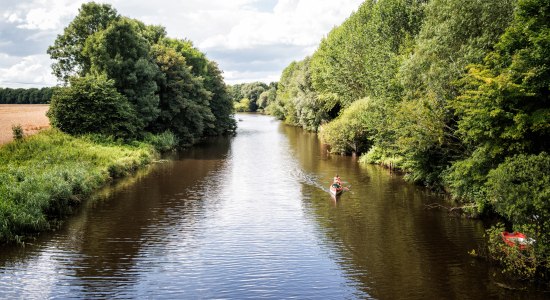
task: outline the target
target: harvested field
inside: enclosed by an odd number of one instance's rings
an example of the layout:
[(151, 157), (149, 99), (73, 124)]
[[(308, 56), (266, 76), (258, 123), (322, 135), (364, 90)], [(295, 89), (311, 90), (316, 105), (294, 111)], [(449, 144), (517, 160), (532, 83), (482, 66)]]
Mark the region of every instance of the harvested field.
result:
[(46, 115), (49, 105), (47, 104), (0, 104), (0, 145), (12, 141), (13, 139), (12, 125), (21, 125), (24, 131), (25, 136), (34, 134), (43, 129), (50, 127), (49, 120)]

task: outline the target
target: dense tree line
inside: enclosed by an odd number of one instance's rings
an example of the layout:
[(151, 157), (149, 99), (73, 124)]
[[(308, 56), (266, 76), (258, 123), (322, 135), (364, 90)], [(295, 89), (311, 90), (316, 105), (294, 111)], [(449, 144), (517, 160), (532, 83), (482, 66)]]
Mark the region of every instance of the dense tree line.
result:
[(50, 102), (53, 91), (53, 88), (49, 87), (44, 87), (42, 88), (30, 88), (26, 89), (22, 88), (0, 88), (0, 104), (46, 104)]
[(277, 87), (277, 83), (273, 82), (268, 85), (262, 82), (254, 82), (250, 83), (246, 83), (231, 85), (229, 91), (230, 95), (234, 102), (235, 108), (237, 111), (244, 112), (249, 112), (264, 111), (271, 102), (275, 100)]
[(550, 179), (548, 175), (550, 130), (550, 31), (550, 1), (542, 0), (367, 0), (341, 25), (333, 29), (322, 41), (312, 56), (291, 64), (283, 71), (275, 99), (266, 110), (289, 123), (319, 132), (321, 139), (337, 153), (363, 153), (363, 161), (394, 164), (404, 170), (410, 180), (450, 192), (454, 199), (474, 208), (477, 213), (496, 212), (535, 238), (537, 265), (550, 267), (550, 205)]
[(54, 62), (52, 71), (65, 86), (54, 90), (49, 115), (52, 125), (72, 134), (89, 133), (99, 133), (127, 139), (140, 138), (150, 133), (157, 134), (169, 133), (177, 138), (182, 146), (193, 144), (204, 136), (222, 134), (234, 131), (236, 125), (233, 116), (233, 104), (217, 64), (207, 59), (190, 41), (170, 38), (163, 27), (144, 24), (140, 21), (122, 16), (110, 5), (91, 2), (82, 5), (78, 14), (47, 50)]

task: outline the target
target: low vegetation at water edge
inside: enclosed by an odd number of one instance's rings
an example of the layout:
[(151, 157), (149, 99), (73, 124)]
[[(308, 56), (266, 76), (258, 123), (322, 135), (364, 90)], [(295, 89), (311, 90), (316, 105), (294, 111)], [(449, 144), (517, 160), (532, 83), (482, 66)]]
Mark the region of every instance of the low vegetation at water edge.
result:
[(50, 129), (31, 137), (4, 145), (0, 149), (0, 220), (0, 242), (22, 241), (22, 236), (54, 228), (58, 218), (70, 212), (72, 206), (79, 202), (97, 188), (114, 178), (123, 176), (152, 161), (157, 153), (153, 146), (139, 142), (125, 144), (97, 135), (87, 135), (77, 138), (54, 129)]

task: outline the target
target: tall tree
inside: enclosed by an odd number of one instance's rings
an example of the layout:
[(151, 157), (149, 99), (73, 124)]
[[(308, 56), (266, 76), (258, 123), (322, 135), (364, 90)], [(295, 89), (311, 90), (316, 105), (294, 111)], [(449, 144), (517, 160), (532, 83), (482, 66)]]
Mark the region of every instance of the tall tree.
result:
[(205, 86), (212, 94), (212, 96), (209, 103), (211, 111), (215, 118), (215, 122), (214, 126), (207, 129), (207, 133), (210, 135), (216, 135), (234, 132), (236, 128), (236, 122), (234, 116), (233, 102), (229, 94), (220, 70), (218, 66), (215, 62), (210, 61), (207, 68), (205, 82)]
[(120, 17), (115, 9), (111, 5), (105, 4), (99, 4), (94, 2), (90, 2), (82, 5), (77, 16), (73, 20), (64, 30), (63, 34), (58, 35), (53, 45), (48, 48), (47, 52), (54, 61), (52, 68), (54, 75), (62, 82), (67, 84), (70, 76), (77, 75), (83, 76), (90, 70), (91, 64), (90, 57), (83, 54), (86, 39), (90, 36), (106, 28), (110, 23), (119, 19)]
[(150, 125), (153, 130), (159, 132), (169, 130), (176, 134), (184, 145), (190, 145), (203, 136), (205, 129), (214, 126), (214, 116), (210, 110), (209, 105), (209, 100), (213, 94), (204, 88), (203, 82), (202, 78), (195, 77), (191, 73), (191, 67), (186, 64), (185, 59), (182, 54), (173, 48), (163, 45), (155, 45), (152, 50), (152, 54), (163, 76), (159, 78), (160, 113), (158, 119)]
[(91, 74), (106, 74), (108, 78), (113, 79), (118, 90), (129, 99), (133, 105), (141, 124), (140, 128), (145, 128), (149, 123), (157, 118), (159, 113), (156, 79), (160, 74), (159, 69), (150, 56), (151, 44), (140, 30), (140, 21), (120, 17), (120, 20), (114, 21), (105, 29), (94, 34), (87, 39), (83, 51), (84, 56), (91, 62)]
[(426, 15), (412, 53), (402, 64), (397, 77), (402, 87), (403, 94), (402, 101), (393, 109), (387, 112), (393, 115), (394, 122), (390, 124), (395, 140), (391, 143), (397, 146), (397, 154), (404, 157), (404, 166), (408, 170), (410, 179), (432, 186), (439, 186), (442, 182), (441, 174), (455, 160), (465, 153), (464, 146), (456, 135), (456, 121), (453, 117), (453, 111), (449, 107), (449, 101), (457, 96), (461, 92), (455, 82), (466, 74), (466, 68), (468, 64), (481, 62), (486, 54), (491, 51), (500, 36), (511, 21), (515, 0), (466, 0), (462, 1), (452, 0), (433, 0), (425, 8)]
[(485, 195), (484, 185), (489, 171), (495, 168), (507, 158), (520, 154), (538, 154), (549, 149), (550, 143), (550, 33), (548, 26), (550, 22), (550, 2), (546, 0), (520, 0), (513, 21), (502, 36), (494, 51), (487, 55), (485, 63), (471, 66), (468, 75), (463, 81), (467, 90), (451, 104), (459, 118), (458, 131), (462, 140), (468, 147), (465, 159), (456, 161), (448, 175), (447, 179), (455, 195), (470, 200), (484, 201)]

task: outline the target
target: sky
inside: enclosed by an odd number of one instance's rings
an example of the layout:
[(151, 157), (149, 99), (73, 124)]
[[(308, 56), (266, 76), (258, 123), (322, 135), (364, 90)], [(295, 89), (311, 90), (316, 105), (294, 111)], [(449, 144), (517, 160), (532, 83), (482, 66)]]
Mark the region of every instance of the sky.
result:
[[(282, 71), (291, 61), (300, 60), (314, 52), (321, 40), (335, 26), (340, 25), (364, 0), (166, 0), (98, 0), (97, 3), (109, 3), (122, 15), (140, 20), (147, 24), (161, 25), (165, 27), (169, 37), (190, 39), (208, 58), (217, 62), (224, 73), (224, 77), (227, 84), (261, 81), (267, 83), (279, 80)], [(83, 0), (0, 0), (0, 87), (25, 88), (57, 85), (57, 80), (51, 73), (51, 62), (46, 50), (77, 14)]]

